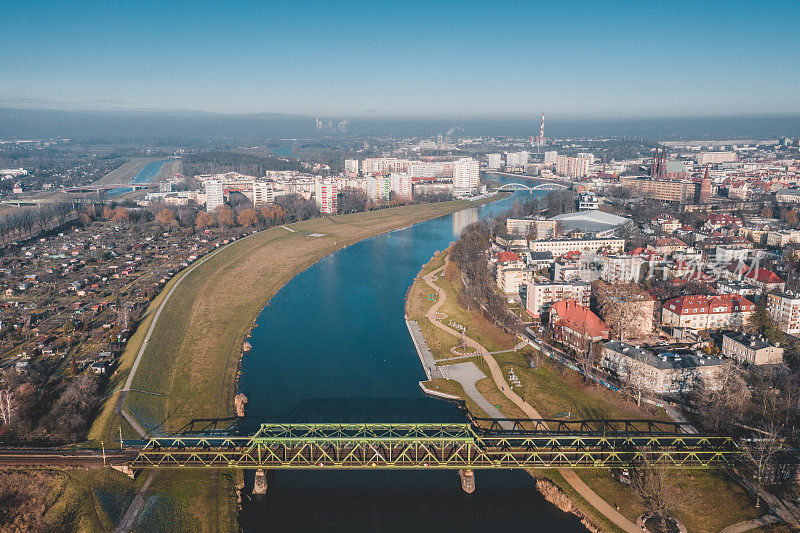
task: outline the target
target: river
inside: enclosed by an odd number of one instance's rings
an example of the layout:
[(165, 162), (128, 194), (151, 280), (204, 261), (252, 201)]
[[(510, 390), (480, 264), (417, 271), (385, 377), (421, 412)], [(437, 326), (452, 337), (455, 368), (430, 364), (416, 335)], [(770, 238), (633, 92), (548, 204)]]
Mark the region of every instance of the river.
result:
[[(150, 184), (159, 174), (162, 168), (167, 161), (156, 161), (148, 163), (143, 167), (139, 171), (128, 183), (135, 184)], [(109, 197), (113, 197), (132, 192), (134, 189), (130, 187), (122, 187), (109, 191), (107, 195)]]
[[(423, 396), (417, 383), (425, 377), (404, 321), (404, 296), (415, 275), (437, 250), (445, 249), (466, 224), (509, 208), (515, 199), (530, 197), (529, 192), (518, 192), (513, 197), (377, 236), (334, 253), (291, 280), (272, 299), (259, 316), (251, 341), (253, 348), (243, 359), (240, 388), (249, 398), (248, 413), (266, 421), (338, 421), (343, 422), (464, 421), (455, 406)], [(476, 492), (464, 494), (455, 471), (284, 471), (270, 472), (268, 493), (245, 502), (241, 520), (245, 531), (452, 531), (516, 530), (565, 532), (586, 531), (576, 518), (557, 510), (536, 491), (533, 480), (523, 471), (476, 471)], [(494, 175), (498, 181), (521, 181)]]

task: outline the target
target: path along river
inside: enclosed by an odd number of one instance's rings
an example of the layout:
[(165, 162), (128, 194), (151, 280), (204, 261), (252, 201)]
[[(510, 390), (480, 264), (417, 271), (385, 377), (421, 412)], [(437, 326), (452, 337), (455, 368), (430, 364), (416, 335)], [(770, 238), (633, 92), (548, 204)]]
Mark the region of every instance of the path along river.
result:
[[(264, 421), (329, 422), (463, 422), (463, 418), (453, 405), (423, 397), (417, 382), (425, 377), (404, 321), (404, 296), (414, 277), (435, 251), (445, 249), (465, 225), (509, 208), (515, 199), (531, 198), (526, 190), (506, 199), (375, 237), (334, 253), (294, 278), (274, 296), (258, 318), (251, 342), (254, 348), (243, 358), (240, 388), (249, 398), (248, 413)], [(492, 531), (586, 531), (576, 519), (549, 505), (535, 489), (533, 480), (523, 471), (476, 471), (476, 492), (467, 495), (461, 489), (456, 471), (356, 471), (279, 471), (270, 476), (267, 494), (245, 503), (241, 518), (245, 531)], [(493, 175), (499, 182), (522, 181)]]

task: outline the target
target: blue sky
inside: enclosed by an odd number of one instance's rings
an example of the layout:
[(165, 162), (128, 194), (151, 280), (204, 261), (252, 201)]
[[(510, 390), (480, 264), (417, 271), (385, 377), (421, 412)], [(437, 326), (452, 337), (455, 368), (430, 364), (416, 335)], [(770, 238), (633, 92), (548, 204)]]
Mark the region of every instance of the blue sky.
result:
[(767, 114), (800, 113), (800, 2), (533, 2), (387, 2), (137, 2), (0, 2), (0, 107), (182, 109), (230, 113), (279, 112), (328, 116), (489, 117), (534, 117), (543, 111), (565, 117), (623, 117)]

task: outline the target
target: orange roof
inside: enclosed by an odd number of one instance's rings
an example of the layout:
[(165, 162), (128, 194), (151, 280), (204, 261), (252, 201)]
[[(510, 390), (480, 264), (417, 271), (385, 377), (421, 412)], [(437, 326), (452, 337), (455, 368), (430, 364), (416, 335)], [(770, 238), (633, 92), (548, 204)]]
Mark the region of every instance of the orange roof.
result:
[(692, 295), (684, 296), (665, 301), (663, 308), (680, 315), (696, 315), (714, 313), (712, 314), (738, 312), (746, 312), (754, 310), (754, 304), (740, 295), (736, 294), (723, 294), (719, 295)]
[(515, 261), (519, 261), (520, 257), (516, 253), (512, 252), (499, 252), (496, 257), (498, 263), (502, 263)]
[(609, 334), (609, 329), (607, 325), (589, 309), (572, 300), (554, 302), (550, 308), (550, 314), (554, 313), (558, 316), (554, 325), (561, 326), (565, 326), (578, 333), (593, 338), (607, 338)]

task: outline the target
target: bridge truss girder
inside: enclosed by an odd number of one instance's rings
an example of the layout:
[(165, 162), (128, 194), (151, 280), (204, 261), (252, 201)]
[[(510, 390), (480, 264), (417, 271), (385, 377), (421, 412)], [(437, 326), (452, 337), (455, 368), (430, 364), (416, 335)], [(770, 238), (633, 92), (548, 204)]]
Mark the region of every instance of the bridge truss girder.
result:
[(338, 469), (479, 469), (496, 468), (613, 467), (630, 465), (645, 460), (675, 467), (704, 467), (723, 466), (733, 463), (739, 451), (730, 437), (680, 434), (589, 435), (539, 434), (522, 435), (487, 432), (476, 433), (472, 426), (465, 424), (434, 425), (402, 424), (267, 424), (253, 437), (173, 437), (152, 439), (131, 462), (132, 467), (215, 467), (293, 469), (331, 468)]

